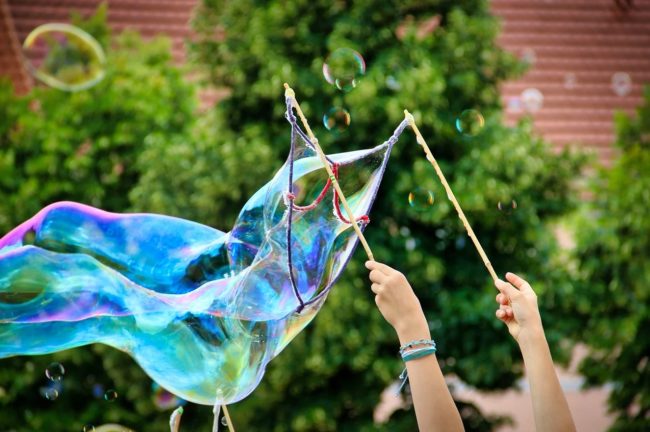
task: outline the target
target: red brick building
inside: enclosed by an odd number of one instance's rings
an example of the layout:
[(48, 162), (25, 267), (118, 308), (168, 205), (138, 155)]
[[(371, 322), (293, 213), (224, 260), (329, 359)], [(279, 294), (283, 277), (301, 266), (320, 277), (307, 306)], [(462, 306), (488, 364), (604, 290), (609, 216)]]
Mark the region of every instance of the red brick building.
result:
[[(502, 91), (507, 120), (512, 122), (525, 113), (529, 104), (542, 105), (532, 113), (537, 130), (556, 146), (579, 145), (597, 151), (604, 162), (611, 158), (614, 135), (612, 119), (614, 111), (620, 109), (631, 112), (640, 104), (643, 83), (650, 83), (650, 0), (492, 0), (491, 5), (495, 14), (501, 18), (503, 31), (499, 39), (501, 45), (530, 63), (530, 69), (522, 79), (504, 84)], [(26, 71), (20, 55), (20, 44), (31, 30), (40, 24), (68, 21), (71, 9), (86, 15), (92, 13), (102, 0), (0, 0), (0, 75), (10, 75), (18, 92), (26, 92), (33, 83)], [(109, 25), (117, 31), (133, 27), (146, 37), (164, 33), (173, 40), (173, 57), (181, 63), (185, 58), (184, 40), (191, 35), (189, 20), (198, 0), (109, 0)], [(522, 99), (522, 92), (527, 89), (531, 89)]]

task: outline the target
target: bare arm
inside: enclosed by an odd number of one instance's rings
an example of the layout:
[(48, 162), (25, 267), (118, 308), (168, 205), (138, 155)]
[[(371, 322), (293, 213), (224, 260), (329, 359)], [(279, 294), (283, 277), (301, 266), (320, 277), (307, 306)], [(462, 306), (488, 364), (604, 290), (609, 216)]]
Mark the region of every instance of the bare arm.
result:
[[(462, 420), (447, 386), (435, 355), (428, 355), (424, 357), (406, 362), (411, 392), (419, 430), (423, 432), (438, 431), (463, 431)], [(376, 294), (375, 301), (380, 311), (384, 317), (395, 329), (402, 345), (412, 341), (431, 338), (427, 322), (421, 307), (420, 303), (404, 275), (388, 266), (374, 261), (367, 261), (366, 266), (370, 271), (370, 278), (373, 283), (371, 289)]]
[(554, 368), (549, 346), (546, 340), (537, 304), (537, 298), (531, 287), (525, 280), (514, 274), (508, 273), (505, 277), (510, 283), (499, 280), (494, 283), (501, 293), (497, 295), (497, 301), (500, 305), (495, 315), (507, 325), (509, 332), (518, 343), (522, 353), (530, 386), (536, 428), (537, 432), (574, 432), (575, 428), (567, 402), (562, 390)]

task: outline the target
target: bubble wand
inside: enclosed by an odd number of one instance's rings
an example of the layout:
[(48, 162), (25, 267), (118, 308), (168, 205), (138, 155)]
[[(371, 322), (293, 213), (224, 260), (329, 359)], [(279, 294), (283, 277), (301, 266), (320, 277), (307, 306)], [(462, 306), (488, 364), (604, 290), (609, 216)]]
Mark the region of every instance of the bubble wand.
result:
[(374, 261), (374, 257), (366, 240), (356, 221), (354, 214), (350, 208), (337, 180), (323, 151), (319, 144), (318, 140), (313, 133), (305, 117), (295, 96), (295, 93), (287, 83), (284, 83), (285, 91), (285, 97), (292, 99), (294, 108), (300, 118), (310, 140), (326, 170), (329, 177), (334, 187), (347, 214), (348, 218), (360, 241), (367, 255), (369, 260)]
[(416, 136), (417, 143), (422, 147), (426, 155), (427, 160), (431, 163), (447, 193), (447, 196), (454, 206), (467, 232), (491, 276), (494, 281), (499, 280), (487, 256), (479, 242), (452, 190), (437, 162), (421, 134), (415, 122), (413, 115), (404, 109), (406, 120)]

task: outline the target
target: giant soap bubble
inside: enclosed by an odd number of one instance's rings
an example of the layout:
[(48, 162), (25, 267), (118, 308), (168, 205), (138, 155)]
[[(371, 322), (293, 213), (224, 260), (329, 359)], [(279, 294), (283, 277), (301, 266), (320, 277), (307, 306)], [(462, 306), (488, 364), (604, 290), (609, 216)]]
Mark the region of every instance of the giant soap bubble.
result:
[[(164, 388), (186, 400), (207, 405), (237, 402), (253, 391), (261, 379), (267, 364), (315, 317), (359, 242), (351, 225), (340, 212), (338, 198), (317, 155), (298, 126), (287, 99), (287, 116), (292, 124), (290, 157), (274, 177), (251, 197), (241, 210), (233, 228), (227, 233), (191, 221), (155, 214), (115, 214), (73, 202), (58, 202), (47, 207), (0, 239), (0, 357), (45, 354), (93, 343), (103, 343), (129, 353), (151, 377)], [(330, 155), (329, 160), (359, 224), (365, 225), (392, 147), (407, 124), (403, 121), (392, 138), (373, 149)]]

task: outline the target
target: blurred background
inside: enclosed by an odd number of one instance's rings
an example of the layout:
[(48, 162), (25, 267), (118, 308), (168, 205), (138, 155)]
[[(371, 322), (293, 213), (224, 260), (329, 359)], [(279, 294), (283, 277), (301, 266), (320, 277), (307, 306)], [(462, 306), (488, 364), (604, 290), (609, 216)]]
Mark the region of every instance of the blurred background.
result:
[[(650, 0), (275, 1), (175, 0), (0, 0), (0, 233), (4, 234), (51, 202), (70, 199), (117, 212), (152, 212), (184, 217), (228, 231), (244, 201), (271, 177), (288, 155), (290, 130), (284, 119), (283, 81), (290, 83), (327, 153), (373, 147), (388, 138), (408, 108), (413, 113), (497, 272), (515, 271), (526, 276), (537, 292), (549, 342), (579, 430), (650, 430), (650, 340), (644, 333), (650, 326), (650, 91), (645, 85), (650, 82)], [(530, 400), (518, 349), (494, 314), (496, 291), (427, 161), (407, 130), (395, 148), (366, 232), (376, 258), (404, 271), (424, 306), (438, 350), (438, 358), (469, 431), (534, 431)], [(260, 386), (246, 399), (229, 407), (236, 429), (247, 431), (416, 431), (408, 390), (397, 397), (390, 391), (402, 368), (396, 335), (376, 310), (363, 265), (363, 251), (358, 251), (315, 320), (270, 365)], [(127, 354), (98, 344), (45, 356), (0, 359), (0, 431), (92, 431), (105, 424), (119, 424), (110, 430), (165, 431), (173, 408), (185, 404), (181, 430), (210, 430), (212, 408), (186, 403), (153, 383)], [(71, 23), (77, 30), (38, 27), (54, 23)]]

